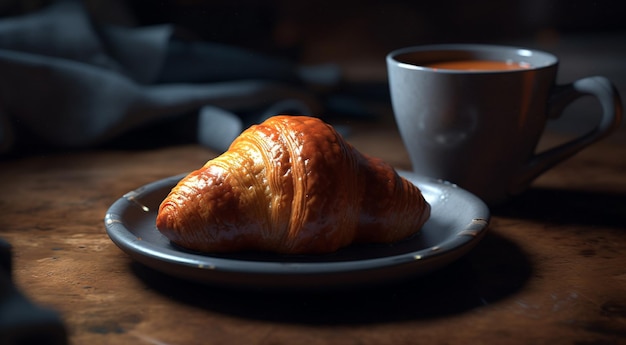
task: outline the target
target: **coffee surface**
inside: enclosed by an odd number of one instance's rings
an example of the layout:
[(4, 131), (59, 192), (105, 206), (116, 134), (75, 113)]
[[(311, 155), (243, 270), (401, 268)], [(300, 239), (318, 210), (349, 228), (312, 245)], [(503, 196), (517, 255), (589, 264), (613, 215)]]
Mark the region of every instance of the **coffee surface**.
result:
[(513, 70), (526, 69), (531, 68), (529, 64), (524, 62), (504, 61), (480, 60), (455, 60), (453, 61), (445, 61), (426, 64), (423, 66), (435, 69), (462, 70), (475, 71), (490, 71)]

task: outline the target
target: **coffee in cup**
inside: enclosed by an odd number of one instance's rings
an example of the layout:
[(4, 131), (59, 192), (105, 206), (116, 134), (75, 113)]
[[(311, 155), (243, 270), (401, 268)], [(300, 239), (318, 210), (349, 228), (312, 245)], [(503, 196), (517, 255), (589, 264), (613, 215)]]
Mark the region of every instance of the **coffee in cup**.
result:
[(531, 67), (527, 62), (507, 61), (485, 60), (452, 60), (450, 61), (443, 61), (426, 64), (423, 66), (434, 69), (453, 70), (478, 71), (497, 71), (510, 70), (527, 69)]

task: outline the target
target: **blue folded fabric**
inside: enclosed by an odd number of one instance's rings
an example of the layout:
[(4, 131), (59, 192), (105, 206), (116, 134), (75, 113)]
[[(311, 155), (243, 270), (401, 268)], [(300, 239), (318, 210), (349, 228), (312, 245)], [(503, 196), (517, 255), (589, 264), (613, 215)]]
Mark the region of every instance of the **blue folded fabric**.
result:
[[(197, 141), (221, 150), (247, 125), (238, 117), (240, 112), (258, 112), (260, 117), (288, 111), (294, 114), (310, 115), (320, 111), (321, 105), (316, 96), (304, 86), (310, 83), (332, 84), (339, 81), (339, 70), (333, 66), (301, 67), (288, 61), (267, 56), (235, 47), (207, 42), (183, 41), (175, 38), (175, 28), (168, 25), (134, 28), (115, 27), (94, 22), (79, 1), (60, 1), (36, 13), (0, 20), (0, 154), (9, 152), (25, 142), (44, 147), (83, 148), (107, 142), (128, 131), (160, 120), (194, 112), (200, 113), (200, 126), (195, 133)], [(215, 121), (210, 121), (211, 114), (217, 114)]]

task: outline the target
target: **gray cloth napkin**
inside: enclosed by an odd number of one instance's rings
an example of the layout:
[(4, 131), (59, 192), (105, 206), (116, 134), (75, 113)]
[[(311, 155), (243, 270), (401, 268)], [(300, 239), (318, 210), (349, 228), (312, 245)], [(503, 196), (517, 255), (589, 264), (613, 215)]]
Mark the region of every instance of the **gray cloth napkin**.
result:
[(305, 86), (311, 83), (330, 84), (339, 81), (339, 71), (333, 66), (300, 67), (287, 61), (226, 45), (178, 40), (174, 38), (174, 28), (168, 25), (134, 28), (125, 28), (95, 23), (79, 1), (60, 1), (38, 12), (17, 17), (0, 19), (0, 154), (9, 152), (24, 142), (44, 147), (79, 148), (100, 144), (128, 131), (159, 120), (193, 112), (198, 112), (197, 141), (218, 150), (224, 150), (246, 123), (239, 118), (238, 113), (256, 111), (260, 118), (288, 111), (304, 115), (316, 114), (322, 108), (316, 96)]

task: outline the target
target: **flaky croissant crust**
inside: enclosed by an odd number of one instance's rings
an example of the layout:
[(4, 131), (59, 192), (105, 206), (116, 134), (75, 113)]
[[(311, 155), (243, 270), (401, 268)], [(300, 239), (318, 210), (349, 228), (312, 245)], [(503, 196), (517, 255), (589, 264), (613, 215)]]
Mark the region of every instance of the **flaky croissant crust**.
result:
[(398, 175), (390, 165), (379, 159), (368, 157), (360, 153), (348, 143), (329, 125), (314, 117), (280, 115), (270, 118), (261, 124), (250, 127), (234, 140), (229, 149), (180, 181), (161, 204), (156, 222), (158, 230), (174, 243), (188, 249), (204, 252), (266, 251), (278, 253), (295, 254), (329, 253), (355, 242), (370, 242), (390, 243), (406, 238), (417, 232), (429, 217), (430, 207), (417, 187)]

